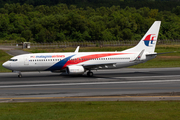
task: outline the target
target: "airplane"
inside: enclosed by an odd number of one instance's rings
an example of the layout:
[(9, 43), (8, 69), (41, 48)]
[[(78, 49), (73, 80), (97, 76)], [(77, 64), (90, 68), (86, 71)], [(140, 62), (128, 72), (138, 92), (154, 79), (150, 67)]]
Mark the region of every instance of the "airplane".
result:
[(120, 52), (114, 51), (116, 52), (79, 52), (79, 45), (76, 49), (75, 52), (63, 53), (44, 53), (24, 54), (13, 57), (8, 61), (4, 62), (2, 66), (8, 69), (12, 70), (12, 72), (18, 73), (18, 77), (21, 78), (22, 76), (21, 72), (24, 71), (47, 71), (64, 73), (70, 75), (82, 75), (87, 72), (87, 76), (91, 77), (94, 75), (93, 74), (92, 70), (105, 69), (115, 69), (127, 67), (143, 63), (156, 57), (157, 55), (155, 51), (155, 47), (157, 42), (158, 35), (160, 27), (161, 21), (155, 21), (140, 41), (136, 46)]

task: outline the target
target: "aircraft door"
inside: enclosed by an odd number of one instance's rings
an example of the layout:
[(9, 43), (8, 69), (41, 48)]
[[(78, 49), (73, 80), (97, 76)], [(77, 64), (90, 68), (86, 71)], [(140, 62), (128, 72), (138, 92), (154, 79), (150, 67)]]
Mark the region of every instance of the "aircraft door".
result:
[(29, 61), (27, 57), (24, 57), (24, 65), (29, 65)]

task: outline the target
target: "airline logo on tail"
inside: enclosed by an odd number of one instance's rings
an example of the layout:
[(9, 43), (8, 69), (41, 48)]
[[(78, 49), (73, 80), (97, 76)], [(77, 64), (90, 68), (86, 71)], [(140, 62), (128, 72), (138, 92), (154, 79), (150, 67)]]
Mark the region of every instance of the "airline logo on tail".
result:
[(144, 40), (144, 44), (149, 47), (153, 47), (151, 46), (155, 43), (153, 42), (157, 40), (154, 40), (155, 36), (156, 38), (155, 34), (150, 34), (146, 36)]

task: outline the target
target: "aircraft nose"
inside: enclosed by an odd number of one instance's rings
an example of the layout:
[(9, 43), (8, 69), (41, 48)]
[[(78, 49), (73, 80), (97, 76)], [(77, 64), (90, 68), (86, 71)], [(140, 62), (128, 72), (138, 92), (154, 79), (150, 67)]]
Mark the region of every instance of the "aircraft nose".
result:
[(6, 62), (2, 64), (3, 67), (8, 69), (10, 66), (10, 64), (9, 64)]
[(4, 67), (6, 67), (6, 62), (1, 65)]

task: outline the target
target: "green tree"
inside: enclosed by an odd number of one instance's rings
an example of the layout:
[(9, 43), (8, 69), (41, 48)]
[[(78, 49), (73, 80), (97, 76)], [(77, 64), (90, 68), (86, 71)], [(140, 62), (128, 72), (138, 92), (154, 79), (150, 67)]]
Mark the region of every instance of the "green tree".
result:
[(83, 36), (80, 32), (81, 31), (76, 32), (78, 31), (73, 31), (71, 36), (71, 40), (72, 39), (76, 41), (84, 41)]
[(43, 30), (42, 28), (38, 34), (36, 34), (35, 38), (36, 42), (42, 43), (43, 42), (47, 42), (47, 34), (46, 36), (47, 29), (43, 28)]
[(63, 32), (59, 32), (61, 33), (57, 33), (57, 41), (65, 41), (66, 39), (66, 37)]
[(177, 8), (173, 8), (172, 12), (176, 14), (176, 15), (180, 15), (180, 6), (175, 7)]
[(1, 33), (0, 31), (0, 37), (2, 38), (8, 35), (8, 29), (10, 22), (9, 24), (9, 19), (7, 14), (0, 14), (0, 19), (1, 17), (0, 24), (0, 29)]
[(112, 40), (116, 39), (112, 33), (107, 29), (103, 31), (102, 34), (102, 40)]
[(91, 36), (89, 35), (88, 31), (85, 31), (82, 35), (83, 39), (86, 40), (91, 40)]
[(29, 41), (31, 39), (32, 35), (32, 34), (31, 30), (24, 30), (23, 32), (22, 30), (21, 36), (27, 40), (25, 41)]
[(123, 35), (123, 39), (126, 40), (132, 40), (133, 33), (132, 33), (130, 29), (127, 28), (122, 31)]

